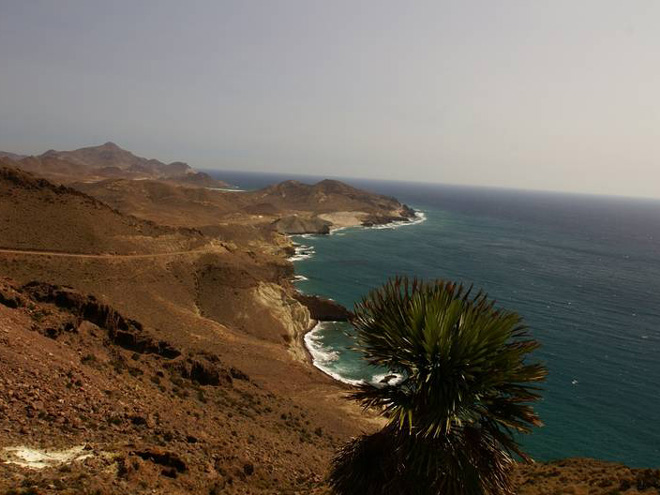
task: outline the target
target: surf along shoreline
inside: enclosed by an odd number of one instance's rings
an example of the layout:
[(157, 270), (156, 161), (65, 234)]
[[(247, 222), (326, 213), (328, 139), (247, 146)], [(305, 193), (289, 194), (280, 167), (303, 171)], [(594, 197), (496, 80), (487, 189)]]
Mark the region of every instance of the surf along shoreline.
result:
[[(296, 262), (309, 259), (316, 254), (314, 247), (299, 243), (293, 238), (310, 238), (318, 236), (331, 235), (337, 232), (349, 229), (372, 230), (391, 230), (406, 226), (412, 226), (420, 224), (428, 220), (425, 212), (414, 208), (414, 217), (408, 220), (399, 220), (382, 224), (370, 225), (354, 225), (332, 228), (328, 234), (320, 234), (312, 233), (292, 235), (287, 236), (294, 246), (294, 254), (286, 259), (294, 263), (294, 270)], [(306, 361), (325, 376), (329, 377), (347, 389), (364, 382), (364, 380), (353, 380), (345, 378), (323, 365), (323, 357), (318, 357), (321, 352), (328, 353), (314, 348), (313, 339), (315, 332), (321, 329), (323, 324), (330, 324), (349, 320), (320, 320), (312, 318), (309, 327), (299, 336), (300, 344), (305, 351)], [(307, 280), (304, 276), (296, 273), (291, 281), (297, 295), (302, 298), (308, 297), (336, 304), (333, 300), (317, 294), (304, 294), (294, 283)], [(345, 308), (349, 314), (349, 309)]]

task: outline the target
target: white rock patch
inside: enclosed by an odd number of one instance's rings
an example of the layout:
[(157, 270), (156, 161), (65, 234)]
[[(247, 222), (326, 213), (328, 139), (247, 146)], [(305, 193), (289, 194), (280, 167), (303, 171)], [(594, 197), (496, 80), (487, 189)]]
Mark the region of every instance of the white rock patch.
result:
[(15, 464), (24, 467), (32, 469), (41, 469), (79, 461), (92, 457), (93, 455), (92, 451), (86, 450), (84, 445), (80, 446), (76, 446), (66, 450), (52, 450), (36, 449), (23, 446), (9, 447), (3, 448), (0, 454), (0, 459), (7, 463)]

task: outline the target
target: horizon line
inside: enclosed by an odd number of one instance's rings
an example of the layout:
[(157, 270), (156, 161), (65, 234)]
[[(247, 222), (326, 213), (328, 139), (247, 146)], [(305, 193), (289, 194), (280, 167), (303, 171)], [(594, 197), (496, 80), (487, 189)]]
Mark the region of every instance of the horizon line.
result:
[(469, 188), (529, 193), (543, 193), (555, 195), (585, 196), (592, 197), (616, 199), (623, 199), (647, 202), (660, 202), (660, 196), (655, 197), (647, 196), (632, 196), (625, 194), (600, 193), (585, 191), (571, 191), (551, 189), (526, 188), (511, 186), (485, 185), (460, 183), (444, 182), (434, 180), (422, 182), (422, 181), (402, 179), (390, 179), (356, 176), (323, 175), (304, 173), (283, 172), (244, 170), (194, 167), (195, 169), (203, 172), (234, 173), (262, 175), (268, 175), (291, 176), (291, 180), (295, 180), (295, 177), (306, 177), (323, 180), (327, 179), (340, 180), (344, 181), (349, 180), (353, 180), (383, 182), (442, 186), (460, 188)]

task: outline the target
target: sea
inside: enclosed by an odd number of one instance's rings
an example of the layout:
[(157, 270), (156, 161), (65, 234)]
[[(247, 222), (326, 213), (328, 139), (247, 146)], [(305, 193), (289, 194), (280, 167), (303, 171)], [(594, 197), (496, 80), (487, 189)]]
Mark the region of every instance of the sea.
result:
[[(545, 426), (519, 439), (525, 448), (538, 462), (577, 456), (620, 462), (636, 467), (660, 467), (660, 201), (653, 200), (414, 183), (343, 179), (351, 185), (395, 197), (419, 212), (415, 222), (370, 228), (347, 228), (325, 236), (296, 236), (298, 247), (295, 258), (296, 284), (301, 292), (329, 297), (350, 308), (371, 290), (395, 275), (451, 280), (485, 290), (498, 306), (520, 313), (542, 347), (535, 356), (549, 368), (542, 401), (536, 406)], [(320, 323), (305, 339), (317, 367), (337, 379), (349, 383), (380, 380), (385, 370), (370, 368), (352, 348), (351, 327), (346, 323)], [(214, 175), (245, 189), (256, 189), (288, 178), (313, 183), (322, 177), (214, 171)]]

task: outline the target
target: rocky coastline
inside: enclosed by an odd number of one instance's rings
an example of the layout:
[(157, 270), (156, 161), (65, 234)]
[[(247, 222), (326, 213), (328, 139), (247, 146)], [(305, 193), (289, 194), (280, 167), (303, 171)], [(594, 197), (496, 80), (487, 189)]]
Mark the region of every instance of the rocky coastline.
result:
[[(289, 236), (295, 233), (327, 234), (344, 227), (400, 225), (424, 220), (410, 208), (389, 197), (366, 192), (333, 180), (310, 185), (291, 180), (259, 190), (236, 193), (199, 187), (190, 173), (174, 181), (160, 175), (188, 170), (180, 164), (156, 164), (145, 172), (142, 159), (110, 144), (39, 157), (39, 163), (0, 157), (0, 432), (0, 493), (112, 494), (233, 493), (328, 493), (325, 476), (334, 453), (351, 438), (377, 425), (354, 404), (343, 399), (347, 387), (314, 367), (304, 338), (319, 322), (350, 320), (350, 310), (329, 299), (297, 292), (293, 283), (295, 248)], [(643, 492), (656, 484), (656, 474), (604, 463), (575, 461), (520, 468), (519, 494), (566, 493), (560, 479), (580, 489), (572, 493)], [(125, 171), (118, 179), (101, 176), (114, 166)], [(130, 179), (139, 167), (141, 181)]]

